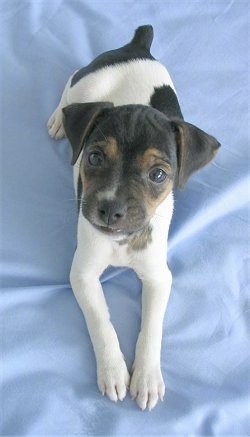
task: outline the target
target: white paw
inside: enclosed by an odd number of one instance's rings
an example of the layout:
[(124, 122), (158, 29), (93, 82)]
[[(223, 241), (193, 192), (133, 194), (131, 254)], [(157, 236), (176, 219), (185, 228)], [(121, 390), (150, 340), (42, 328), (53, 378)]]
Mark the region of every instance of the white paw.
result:
[(155, 407), (159, 399), (162, 401), (165, 393), (165, 385), (162, 376), (161, 371), (159, 366), (152, 367), (145, 365), (145, 362), (142, 367), (138, 361), (138, 364), (135, 363), (130, 386), (130, 393), (133, 399), (135, 399), (140, 408), (144, 411), (147, 407), (150, 410)]
[(63, 126), (63, 115), (62, 111), (60, 107), (58, 107), (51, 116), (47, 124), (48, 132), (51, 137), (56, 139), (60, 139), (64, 137), (65, 135), (64, 129)]
[(116, 402), (118, 400), (122, 401), (125, 397), (129, 386), (130, 376), (127, 369), (125, 362), (122, 355), (118, 359), (114, 360), (109, 360), (103, 361), (97, 365), (97, 380), (99, 389), (102, 394), (106, 394), (112, 401)]

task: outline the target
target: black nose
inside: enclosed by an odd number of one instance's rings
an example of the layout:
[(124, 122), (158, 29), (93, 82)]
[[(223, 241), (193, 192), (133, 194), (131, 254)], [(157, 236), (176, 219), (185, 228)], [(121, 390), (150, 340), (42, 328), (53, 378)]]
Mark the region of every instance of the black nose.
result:
[(112, 225), (116, 223), (126, 214), (126, 210), (127, 210), (126, 206), (119, 201), (117, 200), (102, 200), (99, 204), (98, 210), (99, 216), (100, 219), (107, 225)]

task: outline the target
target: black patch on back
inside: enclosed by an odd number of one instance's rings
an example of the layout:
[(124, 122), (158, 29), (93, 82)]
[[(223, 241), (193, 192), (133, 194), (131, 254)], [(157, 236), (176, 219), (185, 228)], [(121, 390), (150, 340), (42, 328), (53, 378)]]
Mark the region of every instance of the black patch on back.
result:
[(79, 173), (77, 184), (77, 198), (78, 214), (79, 214), (81, 206), (82, 195), (83, 191), (83, 187), (81, 177)]
[(176, 118), (183, 119), (183, 117), (177, 97), (173, 89), (168, 85), (162, 85), (164, 86), (154, 88), (154, 92), (150, 99), (150, 105), (156, 109), (163, 113), (169, 118)]
[(131, 42), (127, 44), (120, 48), (103, 53), (93, 60), (90, 64), (76, 72), (72, 79), (71, 84), (71, 88), (81, 79), (85, 76), (102, 68), (108, 66), (122, 63), (137, 59), (146, 59), (155, 60), (155, 58), (151, 55), (150, 50), (153, 38), (153, 28), (149, 24), (144, 26), (140, 26), (135, 32), (135, 34)]

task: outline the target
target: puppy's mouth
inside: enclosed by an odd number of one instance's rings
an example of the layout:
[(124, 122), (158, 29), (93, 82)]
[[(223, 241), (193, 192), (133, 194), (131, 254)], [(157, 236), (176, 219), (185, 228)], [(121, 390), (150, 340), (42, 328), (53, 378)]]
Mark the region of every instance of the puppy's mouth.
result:
[(109, 226), (102, 226), (91, 223), (96, 229), (103, 233), (107, 235), (119, 236), (120, 235), (126, 235), (130, 233), (125, 230), (121, 229), (116, 229)]

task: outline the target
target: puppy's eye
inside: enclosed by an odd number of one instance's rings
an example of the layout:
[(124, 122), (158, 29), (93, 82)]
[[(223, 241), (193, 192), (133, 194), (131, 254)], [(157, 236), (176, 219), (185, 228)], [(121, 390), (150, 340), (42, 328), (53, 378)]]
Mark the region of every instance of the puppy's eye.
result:
[(90, 153), (88, 157), (88, 161), (90, 165), (96, 167), (100, 167), (102, 164), (103, 160), (103, 156), (101, 152), (97, 151)]
[(160, 168), (155, 168), (151, 170), (149, 174), (149, 177), (151, 181), (157, 183), (161, 183), (165, 181), (167, 177), (167, 175), (164, 170), (163, 170)]

